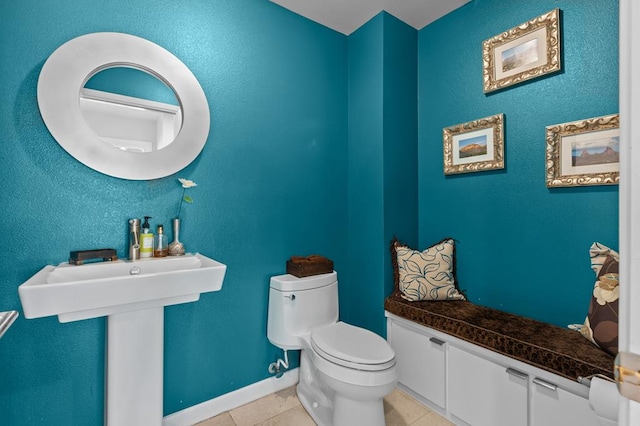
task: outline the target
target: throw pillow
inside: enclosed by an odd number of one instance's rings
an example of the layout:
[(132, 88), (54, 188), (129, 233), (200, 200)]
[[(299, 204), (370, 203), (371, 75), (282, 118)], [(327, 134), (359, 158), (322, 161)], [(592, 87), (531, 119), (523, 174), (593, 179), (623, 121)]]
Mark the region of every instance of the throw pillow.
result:
[(599, 243), (595, 243), (590, 247), (591, 263), (592, 268), (596, 274), (596, 280), (593, 291), (588, 313), (580, 332), (589, 340), (610, 354), (616, 356), (618, 349), (619, 275), (619, 257), (618, 253)]
[(447, 238), (423, 251), (419, 251), (402, 244), (398, 240), (394, 239), (391, 244), (391, 256), (394, 269), (394, 280), (396, 288), (400, 291), (403, 298), (412, 301), (427, 300), (431, 301), (442, 300), (465, 300), (464, 295), (460, 293), (456, 287), (455, 266), (455, 244), (453, 239)]

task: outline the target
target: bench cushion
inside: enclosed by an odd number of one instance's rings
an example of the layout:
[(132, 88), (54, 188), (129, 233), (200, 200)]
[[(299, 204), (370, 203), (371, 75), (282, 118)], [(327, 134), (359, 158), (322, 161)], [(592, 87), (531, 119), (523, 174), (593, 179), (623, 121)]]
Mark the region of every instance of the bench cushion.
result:
[(572, 380), (597, 374), (613, 377), (613, 357), (588, 341), (578, 332), (464, 301), (408, 301), (402, 298), (399, 290), (395, 292), (385, 300), (385, 309), (390, 313), (425, 326), (459, 338), (474, 344)]

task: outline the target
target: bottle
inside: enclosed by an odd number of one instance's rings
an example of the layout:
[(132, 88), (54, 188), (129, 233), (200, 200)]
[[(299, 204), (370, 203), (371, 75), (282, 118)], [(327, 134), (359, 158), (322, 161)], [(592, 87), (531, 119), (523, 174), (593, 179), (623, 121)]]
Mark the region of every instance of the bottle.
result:
[(144, 218), (144, 222), (142, 226), (142, 232), (140, 236), (140, 258), (149, 258), (153, 256), (153, 246), (154, 238), (153, 234), (150, 229), (150, 226), (148, 220), (152, 218), (146, 215)]
[(157, 233), (154, 238), (154, 257), (164, 257), (168, 256), (168, 237), (164, 234), (163, 225), (157, 225)]

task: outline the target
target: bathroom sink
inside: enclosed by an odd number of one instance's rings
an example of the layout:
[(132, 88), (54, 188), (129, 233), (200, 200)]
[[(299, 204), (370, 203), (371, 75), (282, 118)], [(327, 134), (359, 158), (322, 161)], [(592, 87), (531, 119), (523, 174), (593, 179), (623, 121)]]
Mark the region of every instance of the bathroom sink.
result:
[(80, 265), (61, 264), (57, 266), (46, 266), (18, 288), (25, 318), (30, 319), (56, 315), (61, 323), (105, 316), (107, 317), (105, 426), (118, 426), (125, 424), (162, 426), (163, 420), (164, 318), (164, 306), (198, 301), (201, 293), (221, 290), (226, 270), (225, 265), (200, 254), (188, 254), (181, 256), (129, 261), (121, 260)]
[(135, 261), (120, 260), (109, 262), (88, 264), (76, 266), (65, 263), (55, 266), (47, 265), (27, 281), (19, 286), (19, 294), (25, 317), (29, 319), (57, 315), (60, 322), (67, 322), (162, 306), (198, 301), (201, 293), (217, 291), (221, 289), (226, 270), (225, 265), (200, 254), (188, 254), (184, 256), (146, 259)]

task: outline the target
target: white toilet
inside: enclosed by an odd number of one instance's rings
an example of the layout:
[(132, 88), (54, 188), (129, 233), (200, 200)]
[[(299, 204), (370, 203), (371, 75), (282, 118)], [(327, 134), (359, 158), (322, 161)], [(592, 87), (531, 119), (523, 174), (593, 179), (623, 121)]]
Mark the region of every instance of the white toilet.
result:
[(301, 350), (300, 363), (300, 376), (297, 392), (298, 398), (316, 423), (321, 426), (384, 426), (383, 397), (392, 391), (397, 381), (394, 351), (385, 340), (373, 332), (338, 321), (338, 298), (337, 275), (335, 271), (331, 273), (301, 278), (289, 274), (272, 277), (270, 281), (268, 324), (268, 338), (271, 343), (284, 350)]

